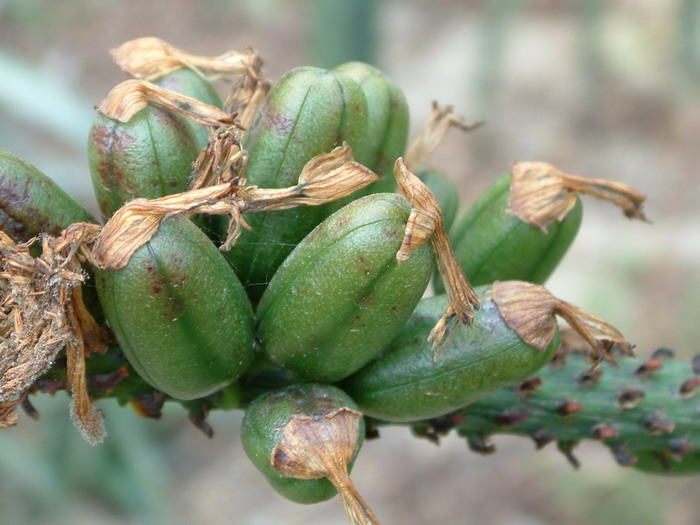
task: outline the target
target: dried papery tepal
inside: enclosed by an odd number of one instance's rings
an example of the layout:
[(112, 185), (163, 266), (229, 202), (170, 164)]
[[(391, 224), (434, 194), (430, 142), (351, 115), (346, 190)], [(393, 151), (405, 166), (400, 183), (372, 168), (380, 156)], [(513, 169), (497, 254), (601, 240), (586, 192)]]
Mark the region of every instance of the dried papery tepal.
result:
[(417, 171), (427, 160), (431, 154), (441, 142), (445, 135), (451, 128), (455, 127), (464, 131), (472, 131), (483, 125), (483, 122), (468, 122), (461, 116), (454, 112), (453, 106), (444, 106), (434, 102), (431, 116), (418, 137), (410, 144), (404, 157), (404, 161), (408, 169), (412, 171)]
[(439, 273), (444, 283), (450, 301), (442, 316), (428, 336), (428, 341), (433, 342), (433, 347), (437, 347), (446, 335), (449, 323), (455, 319), (463, 325), (469, 325), (473, 323), (474, 310), (478, 310), (480, 303), (465, 274), (456, 259), (445, 229), (445, 223), (442, 212), (434, 195), (422, 181), (408, 170), (403, 160), (400, 158), (395, 162), (394, 173), (400, 191), (413, 206), (406, 227), (401, 247), (396, 256), (397, 262), (401, 263), (409, 259), (412, 251), (429, 241), (435, 254)]
[(299, 384), (264, 394), (253, 401), (247, 410), (241, 428), (242, 443), (246, 454), (279, 493), (292, 501), (308, 504), (328, 500), (337, 492), (351, 524), (370, 525), (379, 523), (350, 478), (349, 473), (364, 439), (364, 421), (353, 400), (335, 386), (316, 384)]
[(508, 212), (545, 232), (550, 222), (563, 220), (576, 203), (578, 195), (589, 195), (599, 199), (609, 201), (621, 208), (626, 216), (630, 218), (646, 219), (641, 209), (646, 197), (630, 186), (622, 183), (598, 179), (590, 179), (565, 173), (550, 164), (542, 162), (523, 162), (513, 165), (510, 200)]
[(146, 80), (152, 80), (182, 67), (186, 67), (194, 70), (209, 80), (225, 77), (257, 74), (262, 66), (262, 59), (251, 49), (241, 53), (234, 51), (229, 51), (221, 55), (213, 57), (198, 56), (181, 50), (156, 37), (142, 37), (124, 43), (109, 52), (114, 60), (123, 71), (136, 78)]

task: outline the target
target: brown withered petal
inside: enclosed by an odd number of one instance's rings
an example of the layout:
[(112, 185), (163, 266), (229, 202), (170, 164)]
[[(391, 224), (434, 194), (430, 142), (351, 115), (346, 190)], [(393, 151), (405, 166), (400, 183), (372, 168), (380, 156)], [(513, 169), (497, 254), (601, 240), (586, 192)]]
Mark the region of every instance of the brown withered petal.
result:
[(376, 518), (359, 493), (348, 473), (348, 467), (357, 450), (360, 442), (359, 425), (362, 414), (348, 407), (344, 407), (327, 414), (322, 418), (303, 416), (292, 417), (281, 431), (281, 436), (271, 455), (271, 464), (282, 476), (300, 479), (314, 479), (327, 478), (336, 488), (350, 522), (354, 524), (370, 525), (379, 523)]
[(242, 145), (242, 130), (236, 126), (227, 126), (229, 127), (213, 128), (209, 132), (209, 141), (206, 147), (200, 151), (193, 165), (193, 171), (194, 175), (188, 189), (193, 190), (230, 182), (239, 179), (237, 184), (243, 186), (246, 182), (241, 178), (248, 159), (247, 152)]
[(132, 255), (155, 234), (162, 220), (169, 216), (195, 213), (224, 214), (229, 213), (237, 205), (226, 198), (235, 193), (239, 187), (233, 184), (220, 184), (220, 185), (174, 194), (154, 199), (134, 199), (118, 210), (104, 226), (101, 233), (92, 247), (90, 261), (99, 268), (110, 270), (124, 268)]
[[(479, 300), (457, 260), (446, 232), (444, 219), (436, 198), (424, 183), (408, 170), (402, 158), (395, 161), (394, 174), (400, 191), (407, 199), (412, 207), (406, 227), (401, 247), (396, 256), (397, 262), (401, 263), (408, 259), (411, 252), (427, 242), (430, 242), (435, 255), (440, 274), (450, 301), (441, 318), (428, 336), (428, 341), (433, 343), (433, 349), (443, 342), (435, 357), (437, 360), (445, 346), (448, 324), (455, 319), (461, 324), (472, 325), (475, 310), (480, 306)], [(457, 324), (455, 323), (450, 331), (450, 336)]]
[(641, 208), (646, 197), (630, 186), (623, 183), (608, 181), (600, 179), (590, 179), (565, 173), (550, 164), (542, 162), (521, 162), (514, 165), (511, 171), (510, 202), (507, 212), (532, 225), (546, 233), (549, 223), (563, 220), (575, 204), (578, 194), (586, 194), (602, 200), (607, 200), (619, 206), (627, 217), (646, 220)]
[(371, 183), (377, 181), (379, 177), (370, 170), (353, 159), (349, 144), (345, 143), (330, 152), (319, 154), (306, 163), (301, 172), (296, 186), (280, 189), (263, 189), (252, 186), (248, 188), (245, 197), (245, 206), (240, 207), (243, 213), (261, 212), (286, 209), (306, 205), (320, 205), (349, 195)]
[(243, 75), (257, 75), (262, 65), (262, 59), (251, 49), (243, 53), (231, 51), (216, 57), (206, 57), (194, 55), (178, 49), (164, 41), (155, 37), (143, 37), (128, 41), (109, 51), (115, 62), (124, 72), (133, 77), (145, 80), (152, 80), (183, 67), (190, 68), (205, 78), (212, 80), (223, 77)]
[(239, 123), (242, 128), (246, 129), (248, 128), (257, 109), (264, 100), (271, 88), (271, 84), (268, 80), (259, 79), (248, 76), (244, 76), (236, 85), (224, 103), (224, 107), (227, 112), (231, 114), (237, 114)]
[(209, 105), (191, 97), (177, 93), (143, 80), (130, 79), (123, 82), (113, 88), (96, 108), (99, 113), (111, 119), (126, 123), (136, 114), (150, 105), (181, 116), (204, 126), (210, 126), (214, 127), (235, 125), (234, 116), (214, 106)]
[(231, 215), (228, 237), (221, 248), (228, 249), (235, 243), (241, 227), (249, 228), (241, 214), (285, 209), (306, 205), (320, 205), (345, 196), (377, 180), (377, 176), (368, 169), (353, 160), (350, 148), (346, 144), (327, 153), (318, 155), (309, 161), (303, 169), (297, 186), (279, 189), (262, 189), (255, 186), (244, 187), (239, 184), (245, 179), (234, 179), (229, 183), (191, 190), (154, 199), (136, 199), (126, 204), (112, 216), (93, 245), (89, 256), (92, 263), (102, 269), (119, 269), (125, 267), (133, 254), (155, 234), (162, 220), (173, 215), (203, 213), (208, 214)]
[(452, 106), (443, 106), (433, 101), (433, 107), (431, 116), (419, 136), (410, 144), (404, 157), (404, 162), (410, 171), (415, 171), (423, 164), (440, 143), (447, 132), (452, 127), (456, 127), (465, 131), (471, 131), (481, 126), (484, 122), (467, 123), (463, 117), (455, 113)]
[(556, 316), (563, 318), (590, 346), (590, 358), (596, 364), (603, 360), (616, 364), (610, 352), (614, 344), (619, 346), (625, 353), (632, 354), (632, 345), (626, 341), (620, 332), (603, 320), (571, 304), (556, 298), (544, 286), (518, 281), (497, 281), (492, 285), (491, 296), (505, 322), (518, 334), (521, 339), (534, 348), (544, 351), (554, 336), (557, 327)]

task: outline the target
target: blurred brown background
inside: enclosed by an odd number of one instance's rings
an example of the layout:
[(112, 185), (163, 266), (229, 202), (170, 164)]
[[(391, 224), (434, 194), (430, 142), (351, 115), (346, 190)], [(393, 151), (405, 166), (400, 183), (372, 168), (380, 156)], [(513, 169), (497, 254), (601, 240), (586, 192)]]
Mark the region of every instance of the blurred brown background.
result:
[[(584, 223), (576, 243), (548, 286), (555, 294), (610, 320), (646, 355), (665, 345), (685, 360), (700, 350), (700, 224), (698, 170), (700, 163), (700, 2), (696, 0), (560, 0), (412, 0), (287, 0), (85, 0), (66, 2), (47, 0), (0, 0), (0, 146), (30, 161), (94, 209), (86, 163), (85, 143), (95, 104), (124, 76), (112, 63), (106, 51), (131, 38), (153, 35), (196, 54), (214, 55), (252, 45), (266, 60), (266, 75), (274, 80), (293, 66), (309, 64), (331, 66), (351, 58), (370, 60), (396, 78), (411, 103), (413, 136), (427, 118), (432, 100), (454, 105), (459, 113), (488, 125), (469, 135), (452, 132), (431, 159), (459, 183), (464, 207), (515, 160), (544, 160), (570, 173), (628, 182), (649, 196), (647, 211), (654, 224), (627, 221), (612, 205), (586, 200)], [(41, 422), (23, 418), (18, 428), (0, 434), (0, 523), (199, 524), (313, 524), (344, 523), (338, 501), (311, 507), (296, 506), (276, 495), (243, 456), (237, 434), (240, 413), (212, 415), (216, 436), (210, 442), (187, 424), (182, 410), (173, 407), (162, 422), (150, 422), (107, 403), (109, 442), (94, 449), (84, 444), (67, 422), (67, 402), (61, 397), (40, 400)], [(554, 450), (532, 453), (532, 444), (520, 439), (497, 439), (498, 454), (480, 458), (454, 437), (437, 446), (411, 438), (405, 429), (388, 429), (379, 440), (367, 443), (356, 465), (354, 479), (384, 524), (472, 523), (502, 525), (654, 524), (697, 525), (700, 521), (700, 480), (655, 478), (618, 467), (603, 447), (593, 444), (580, 447), (581, 470), (575, 473)]]

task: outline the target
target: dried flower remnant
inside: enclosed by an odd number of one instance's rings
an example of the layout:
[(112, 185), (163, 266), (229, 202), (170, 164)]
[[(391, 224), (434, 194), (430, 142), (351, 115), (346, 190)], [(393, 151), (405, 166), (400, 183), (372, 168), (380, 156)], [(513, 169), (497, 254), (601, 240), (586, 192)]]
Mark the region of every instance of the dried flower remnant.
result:
[(240, 233), (240, 227), (248, 227), (241, 214), (284, 209), (307, 205), (319, 205), (346, 196), (376, 180), (376, 175), (366, 168), (353, 160), (349, 147), (345, 145), (327, 153), (317, 155), (306, 164), (299, 178), (299, 184), (290, 188), (274, 189), (262, 189), (255, 186), (243, 186), (245, 179), (234, 179), (230, 182), (154, 199), (135, 199), (118, 210), (107, 223), (96, 240), (89, 256), (92, 263), (100, 269), (117, 269), (125, 267), (134, 252), (155, 234), (161, 221), (173, 215), (201, 213), (231, 216), (227, 239), (221, 248), (225, 250), (232, 246)]
[[(407, 260), (411, 252), (427, 242), (431, 243), (442, 279), (450, 302), (443, 315), (428, 336), (428, 341), (433, 343), (433, 348), (437, 347), (443, 340), (447, 332), (447, 326), (455, 317), (459, 323), (469, 325), (473, 323), (474, 311), (480, 307), (479, 299), (470, 284), (455, 256), (445, 229), (444, 219), (436, 198), (424, 183), (407, 169), (403, 159), (399, 158), (395, 163), (394, 174), (400, 191), (407, 199), (412, 207), (407, 224), (402, 245), (396, 256), (398, 264)], [(438, 359), (444, 344), (434, 357)], [(450, 329), (451, 334), (457, 324)]]
[(314, 479), (327, 478), (336, 488), (349, 521), (353, 524), (364, 525), (379, 524), (378, 520), (363, 499), (348, 474), (348, 466), (355, 454), (360, 442), (359, 423), (363, 415), (358, 411), (345, 407), (326, 414), (322, 417), (296, 416), (290, 419), (281, 430), (281, 438), (271, 454), (271, 465), (280, 472), (282, 476), (300, 479)]
[(410, 171), (416, 171), (427, 159), (440, 143), (449, 129), (452, 127), (456, 127), (464, 131), (471, 131), (481, 126), (484, 122), (467, 123), (463, 117), (455, 113), (452, 106), (443, 106), (434, 101), (431, 116), (418, 138), (414, 142), (410, 144), (404, 157), (404, 162)]
[(539, 285), (518, 281), (497, 282), (492, 285), (492, 297), (505, 321), (527, 344), (544, 351), (557, 330), (556, 316), (563, 318), (586, 342), (590, 348), (590, 358), (595, 366), (604, 360), (615, 365), (611, 351), (615, 345), (627, 354), (632, 354), (633, 345), (626, 341), (620, 332), (605, 321), (571, 304), (556, 298), (545, 288)]
[(59, 352), (65, 348), (67, 357), (68, 380), (73, 393), (71, 412), (74, 422), (86, 440), (92, 444), (100, 443), (105, 436), (101, 413), (91, 405), (87, 392), (84, 363), (85, 354), (106, 351), (106, 335), (89, 313), (82, 301), (80, 285), (84, 279), (77, 252), (87, 237), (92, 236), (95, 225), (71, 227), (57, 238), (46, 235), (42, 240), (42, 256), (35, 258), (28, 253), (33, 241), (16, 245), (4, 232), (0, 232), (0, 251), (3, 263), (0, 279), (1, 304), (0, 327), (0, 401), (3, 405), (0, 427), (12, 424), (16, 418), (14, 410), (36, 379), (50, 368)]
[(612, 202), (621, 208), (627, 217), (646, 220), (641, 208), (646, 197), (627, 184), (599, 179), (590, 179), (565, 173), (550, 164), (542, 162), (522, 162), (514, 165), (511, 171), (510, 203), (507, 212), (536, 227), (546, 234), (549, 223), (563, 220), (575, 204), (578, 194), (584, 194)]
[(111, 119), (126, 123), (136, 114), (150, 105), (183, 117), (201, 125), (214, 127), (234, 125), (234, 117), (219, 108), (207, 104), (198, 100), (161, 87), (146, 81), (133, 79), (124, 81), (113, 88), (96, 108), (99, 113)]
[(250, 49), (243, 53), (231, 51), (215, 57), (204, 57), (185, 52), (156, 37), (143, 37), (128, 41), (109, 51), (115, 62), (125, 73), (136, 78), (146, 80), (153, 80), (182, 67), (186, 67), (196, 72), (208, 80), (214, 80), (219, 78), (243, 75), (257, 76), (262, 66), (262, 60), (254, 50)]
[(271, 83), (266, 80), (249, 76), (244, 76), (236, 85), (224, 103), (224, 107), (227, 112), (231, 114), (237, 114), (239, 123), (244, 129), (248, 128), (256, 111), (265, 99), (271, 88)]

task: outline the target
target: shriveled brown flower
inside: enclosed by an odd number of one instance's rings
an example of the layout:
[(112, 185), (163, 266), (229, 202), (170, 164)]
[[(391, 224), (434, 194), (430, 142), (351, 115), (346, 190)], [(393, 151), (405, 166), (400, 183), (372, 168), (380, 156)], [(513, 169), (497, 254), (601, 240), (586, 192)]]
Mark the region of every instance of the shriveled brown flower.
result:
[(544, 351), (552, 339), (557, 329), (556, 317), (562, 317), (575, 332), (581, 336), (590, 347), (590, 357), (595, 365), (604, 360), (615, 365), (611, 351), (614, 345), (631, 356), (633, 347), (618, 330), (604, 320), (554, 296), (543, 286), (520, 281), (497, 282), (492, 285), (491, 295), (502, 317), (521, 339), (534, 348)]
[(477, 122), (469, 123), (461, 116), (455, 113), (452, 106), (443, 106), (434, 101), (431, 117), (424, 127), (420, 135), (410, 144), (404, 157), (404, 162), (410, 171), (416, 171), (427, 159), (440, 143), (447, 132), (450, 128), (455, 127), (464, 131), (471, 131), (481, 126), (484, 122)]
[(359, 425), (363, 414), (346, 406), (326, 414), (322, 417), (296, 416), (290, 419), (281, 430), (281, 436), (271, 455), (271, 464), (282, 476), (308, 480), (313, 479), (327, 478), (336, 488), (350, 523), (358, 525), (379, 525), (377, 518), (361, 496), (348, 474), (348, 467), (356, 453), (360, 443)]
[(262, 59), (254, 50), (249, 49), (242, 53), (231, 51), (215, 57), (207, 57), (195, 55), (181, 50), (156, 37), (143, 37), (128, 41), (109, 51), (115, 62), (125, 73), (135, 78), (146, 80), (152, 80), (178, 69), (185, 67), (193, 70), (208, 80), (213, 80), (218, 78), (245, 75), (257, 76), (262, 66)]
[[(474, 311), (480, 307), (479, 300), (457, 260), (446, 232), (444, 219), (436, 198), (425, 184), (407, 169), (403, 159), (399, 158), (395, 164), (394, 173), (400, 191), (407, 199), (412, 206), (401, 247), (396, 257), (399, 264), (409, 258), (410, 252), (429, 241), (436, 256), (438, 269), (443, 281), (450, 302), (443, 315), (429, 335), (428, 339), (435, 347), (442, 342), (447, 332), (447, 327), (452, 320), (456, 318), (458, 323), (469, 325), (473, 323)], [(435, 356), (439, 357), (441, 350)]]
[(511, 171), (510, 201), (507, 211), (546, 233), (548, 224), (563, 220), (576, 203), (578, 195), (583, 194), (614, 203), (621, 208), (627, 217), (646, 220), (641, 208), (646, 197), (627, 184), (599, 179), (590, 179), (566, 173), (545, 162), (522, 162), (514, 165)]

